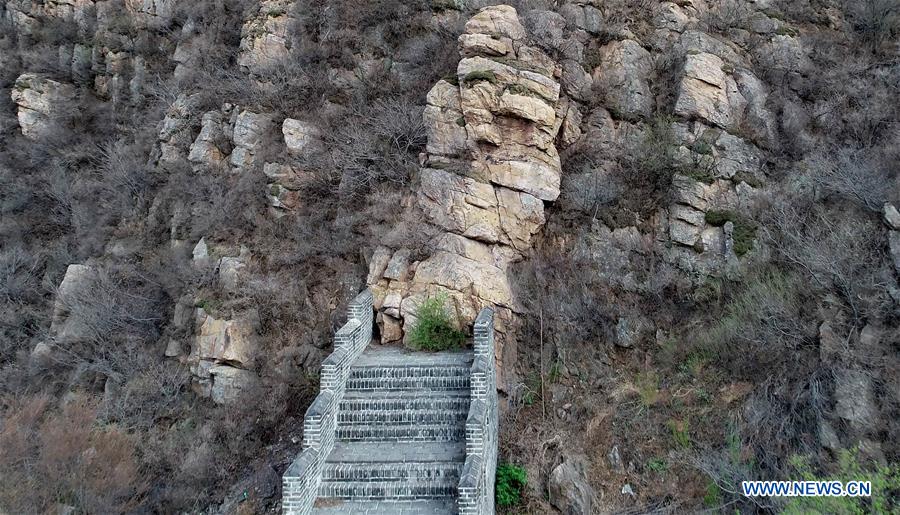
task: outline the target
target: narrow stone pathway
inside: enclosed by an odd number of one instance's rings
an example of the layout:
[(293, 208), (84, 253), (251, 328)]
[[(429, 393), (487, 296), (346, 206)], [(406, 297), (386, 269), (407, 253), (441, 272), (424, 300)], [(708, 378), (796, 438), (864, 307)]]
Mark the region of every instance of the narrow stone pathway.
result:
[(465, 458), (465, 426), (470, 404), (470, 376), (473, 359), (472, 351), (429, 353), (412, 352), (401, 348), (370, 345), (351, 368), (343, 398), (339, 404), (334, 448), (326, 459), (313, 514), (436, 514), (456, 514), (458, 485)]

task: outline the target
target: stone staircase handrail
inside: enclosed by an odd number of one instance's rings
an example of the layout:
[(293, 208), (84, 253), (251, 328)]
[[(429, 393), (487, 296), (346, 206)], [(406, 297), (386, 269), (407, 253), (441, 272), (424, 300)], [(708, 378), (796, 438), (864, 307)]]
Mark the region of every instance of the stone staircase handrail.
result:
[(493, 311), (489, 308), (484, 308), (477, 317), (474, 326), (474, 359), (471, 371), (471, 402), (465, 430), (466, 440), (466, 457), (458, 487), (458, 506), (460, 515), (481, 515), (494, 513), (494, 488), (497, 458), (498, 428), (498, 401), (496, 385), (496, 368), (495, 361)]
[(348, 320), (335, 334), (334, 351), (323, 361), (320, 382), (320, 392), (308, 409), (304, 418), (303, 449), (288, 468), (283, 477), (282, 509), (284, 514), (301, 515), (310, 515), (317, 496), (324, 462), (334, 447), (338, 407), (344, 396), (344, 392), (352, 365), (365, 349), (372, 337), (373, 317), (373, 294), (367, 289), (355, 297), (348, 307)]

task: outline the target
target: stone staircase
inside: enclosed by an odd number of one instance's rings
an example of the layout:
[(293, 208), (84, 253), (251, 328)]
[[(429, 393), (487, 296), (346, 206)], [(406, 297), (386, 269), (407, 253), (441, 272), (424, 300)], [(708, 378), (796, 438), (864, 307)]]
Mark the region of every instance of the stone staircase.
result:
[(466, 422), (470, 408), (470, 378), (473, 356), (471, 351), (432, 353), (417, 353), (398, 348), (370, 345), (351, 367), (342, 399), (338, 405), (334, 447), (324, 463), (313, 514), (457, 514), (457, 492), (466, 455)]
[(483, 308), (473, 324), (473, 348), (456, 352), (422, 353), (372, 344), (373, 295), (368, 289), (349, 302), (347, 322), (334, 334), (334, 351), (322, 362), (319, 392), (304, 416), (302, 449), (282, 475), (282, 511), (283, 515), (348, 514), (493, 515), (498, 420), (493, 315), (491, 308)]

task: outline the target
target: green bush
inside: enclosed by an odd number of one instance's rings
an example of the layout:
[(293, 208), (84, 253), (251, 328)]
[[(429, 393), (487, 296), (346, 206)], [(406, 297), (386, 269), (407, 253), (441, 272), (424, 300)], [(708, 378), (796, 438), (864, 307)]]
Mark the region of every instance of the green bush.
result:
[(714, 226), (721, 226), (730, 221), (734, 224), (734, 230), (732, 236), (734, 244), (734, 251), (737, 256), (742, 256), (752, 249), (758, 227), (756, 223), (739, 214), (729, 210), (711, 210), (706, 213), (705, 218), (706, 222)]
[(465, 339), (465, 334), (456, 328), (446, 307), (446, 295), (440, 295), (435, 297), (430, 297), (423, 302), (417, 313), (417, 320), (410, 333), (409, 340), (410, 345), (417, 349), (431, 351), (440, 351), (460, 347)]
[(823, 513), (838, 514), (863, 514), (867, 513), (890, 514), (900, 513), (900, 468), (897, 464), (864, 466), (857, 449), (840, 451), (838, 458), (838, 470), (833, 474), (821, 478), (814, 474), (808, 458), (800, 456), (793, 456), (790, 461), (795, 473), (791, 480), (816, 481), (871, 481), (871, 497), (804, 497), (790, 498), (782, 513), (789, 514)]
[(497, 466), (495, 485), (495, 496), (497, 505), (503, 507), (509, 507), (521, 503), (523, 490), (527, 483), (527, 471), (522, 467), (506, 463), (502, 463)]
[(485, 71), (473, 71), (467, 74), (464, 78), (464, 84), (468, 86), (475, 82), (486, 81), (493, 84), (497, 80), (495, 75), (492, 71), (489, 70)]

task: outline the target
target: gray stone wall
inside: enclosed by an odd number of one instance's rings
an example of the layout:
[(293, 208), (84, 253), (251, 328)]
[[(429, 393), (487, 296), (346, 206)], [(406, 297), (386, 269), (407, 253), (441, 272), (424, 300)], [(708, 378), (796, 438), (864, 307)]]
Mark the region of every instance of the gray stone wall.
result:
[(496, 375), (493, 312), (490, 308), (485, 308), (479, 313), (474, 325), (474, 358), (471, 374), (471, 401), (469, 414), (466, 423), (466, 457), (458, 489), (458, 506), (460, 515), (482, 515), (494, 513), (494, 486), (497, 460), (498, 438), (498, 400), (496, 384)]
[(371, 340), (373, 323), (373, 296), (369, 290), (364, 290), (348, 306), (348, 322), (335, 333), (334, 350), (322, 363), (320, 392), (307, 411), (304, 420), (303, 449), (284, 474), (282, 508), (284, 515), (303, 515), (310, 514), (316, 498), (322, 474), (322, 466), (333, 448), (337, 421), (338, 407), (343, 397), (351, 367)]

